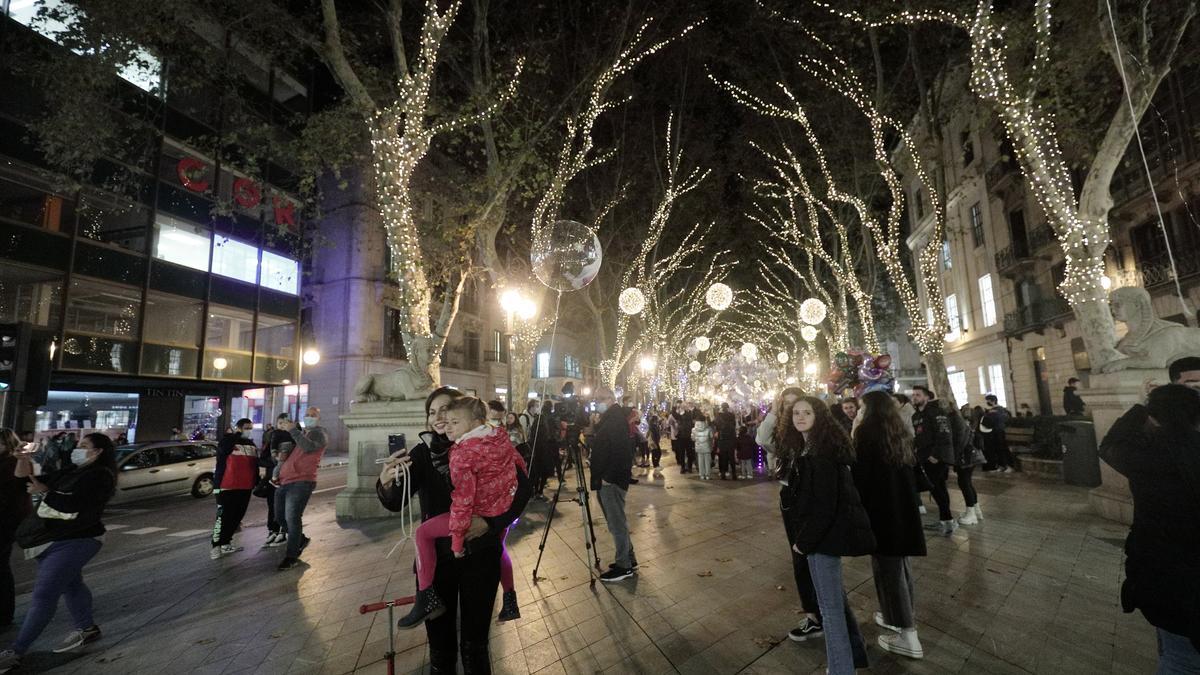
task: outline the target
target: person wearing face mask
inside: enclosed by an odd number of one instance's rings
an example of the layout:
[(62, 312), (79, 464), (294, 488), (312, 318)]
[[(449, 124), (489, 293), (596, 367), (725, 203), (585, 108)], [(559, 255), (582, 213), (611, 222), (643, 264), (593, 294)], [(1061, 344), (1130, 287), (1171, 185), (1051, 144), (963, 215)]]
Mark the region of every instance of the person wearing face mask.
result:
[(277, 569), (281, 571), (298, 566), (300, 553), (309, 545), (310, 539), (303, 534), (303, 513), (312, 494), (316, 487), (318, 470), (328, 442), (328, 434), (320, 424), (320, 409), (314, 406), (307, 409), (303, 422), (303, 428), (299, 428), (290, 420), (281, 422), (280, 428), (291, 435), (294, 447), (286, 458), (280, 460), (278, 487), (276, 491), (276, 515), (281, 519), (280, 530), (286, 537), (286, 554)]
[(213, 483), (217, 501), (217, 513), (212, 533), (210, 558), (216, 560), (242, 550), (233, 544), (232, 539), (245, 515), (252, 495), (252, 491), (259, 479), (259, 458), (258, 449), (252, 438), (253, 421), (244, 417), (236, 423), (233, 431), (225, 436), (218, 445)]
[(41, 500), (37, 511), (23, 520), (16, 534), (18, 543), (26, 552), (26, 557), (38, 560), (37, 574), (29, 606), (19, 633), (9, 649), (0, 651), (0, 673), (6, 673), (20, 666), (21, 659), (54, 617), (59, 598), (63, 596), (75, 627), (53, 651), (57, 653), (70, 652), (99, 639), (102, 634), (94, 619), (91, 592), (82, 577), (82, 569), (100, 550), (105, 529), (100, 517), (116, 486), (116, 453), (111, 438), (99, 432), (84, 435), (71, 454), (72, 465), (56, 473), (35, 476), (29, 454), (19, 454), (15, 476), (29, 480), (28, 492)]

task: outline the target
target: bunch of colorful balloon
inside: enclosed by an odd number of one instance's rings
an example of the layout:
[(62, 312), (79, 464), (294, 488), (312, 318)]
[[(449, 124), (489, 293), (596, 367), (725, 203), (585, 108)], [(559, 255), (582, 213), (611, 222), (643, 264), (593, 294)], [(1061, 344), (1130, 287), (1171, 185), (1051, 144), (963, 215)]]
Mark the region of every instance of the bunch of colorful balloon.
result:
[(885, 353), (875, 356), (861, 349), (851, 349), (846, 352), (839, 352), (834, 356), (833, 365), (828, 384), (831, 393), (839, 396), (852, 395), (857, 397), (872, 391), (881, 391), (892, 392), (894, 388), (894, 378), (890, 371), (892, 357)]

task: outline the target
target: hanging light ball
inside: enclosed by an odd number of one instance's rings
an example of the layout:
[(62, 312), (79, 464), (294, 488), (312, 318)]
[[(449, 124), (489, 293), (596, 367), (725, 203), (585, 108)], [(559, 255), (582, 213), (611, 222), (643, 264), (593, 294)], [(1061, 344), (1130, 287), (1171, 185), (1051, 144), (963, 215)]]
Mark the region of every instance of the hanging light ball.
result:
[(689, 363), (689, 370), (694, 373), (698, 373), (702, 368), (701, 364), (697, 361), (694, 360)]
[(751, 361), (757, 359), (758, 355), (758, 348), (752, 343), (744, 343), (741, 348), (740, 352), (743, 357)]
[(710, 339), (706, 336), (699, 336), (694, 340), (694, 344), (695, 348), (699, 351), (706, 351), (711, 347), (711, 343)]
[(802, 302), (799, 314), (802, 321), (813, 325), (821, 323), (826, 318), (827, 312), (827, 306), (821, 300), (814, 298), (809, 298)]
[(712, 308), (719, 311), (725, 310), (732, 304), (733, 296), (733, 291), (728, 285), (719, 282), (711, 285), (707, 291), (705, 296), (707, 304)]
[(789, 360), (789, 355), (786, 351), (782, 351), (777, 354), (777, 361), (781, 364), (786, 364)]
[(622, 312), (628, 315), (636, 315), (641, 313), (645, 307), (646, 302), (645, 297), (641, 290), (635, 287), (631, 287), (623, 290), (619, 296), (618, 301), (619, 306)]
[(806, 325), (801, 328), (801, 336), (805, 341), (812, 342), (817, 336), (818, 332), (816, 328), (810, 325)]

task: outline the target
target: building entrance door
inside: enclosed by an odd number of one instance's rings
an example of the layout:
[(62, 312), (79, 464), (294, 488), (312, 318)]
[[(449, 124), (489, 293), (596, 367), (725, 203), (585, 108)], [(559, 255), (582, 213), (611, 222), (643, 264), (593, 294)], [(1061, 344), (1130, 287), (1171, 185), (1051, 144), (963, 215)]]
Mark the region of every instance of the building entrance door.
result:
[(1051, 394), (1045, 360), (1045, 351), (1043, 346), (1029, 350), (1033, 365), (1035, 382), (1037, 390), (1039, 414), (1044, 415), (1052, 415)]

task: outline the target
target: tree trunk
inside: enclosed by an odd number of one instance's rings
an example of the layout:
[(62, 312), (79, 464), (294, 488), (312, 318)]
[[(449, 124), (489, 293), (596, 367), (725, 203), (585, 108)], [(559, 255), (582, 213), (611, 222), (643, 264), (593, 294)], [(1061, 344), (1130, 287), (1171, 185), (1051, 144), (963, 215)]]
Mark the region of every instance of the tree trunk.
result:
[(927, 379), (927, 384), (943, 402), (957, 409), (959, 403), (955, 400), (952, 388), (949, 381), (943, 352), (939, 351), (922, 354), (922, 360), (926, 367)]
[(859, 320), (862, 339), (862, 347), (872, 354), (878, 354), (880, 350), (872, 313), (872, 304), (870, 296), (854, 295), (854, 300)]

